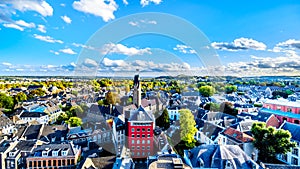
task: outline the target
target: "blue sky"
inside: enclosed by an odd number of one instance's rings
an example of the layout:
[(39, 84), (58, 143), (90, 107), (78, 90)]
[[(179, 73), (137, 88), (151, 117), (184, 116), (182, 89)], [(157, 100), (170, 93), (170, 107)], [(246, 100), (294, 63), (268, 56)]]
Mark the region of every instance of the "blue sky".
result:
[[(0, 0), (0, 75), (72, 75), (83, 68), (81, 64), (85, 64), (84, 69), (91, 69), (98, 75), (115, 75), (119, 72), (129, 72), (139, 69), (146, 75), (177, 74), (188, 72), (187, 74), (198, 75), (209, 73), (204, 65), (198, 58), (200, 54), (194, 50), (197, 46), (191, 47), (179, 40), (163, 36), (147, 34), (129, 37), (117, 43), (110, 43), (100, 46), (89, 46), (89, 39), (93, 39), (97, 31), (110, 24), (129, 15), (148, 12), (159, 12), (173, 15), (188, 21), (201, 31), (209, 40), (208, 48), (216, 52), (221, 64), (211, 68), (214, 72), (224, 75), (250, 76), (255, 75), (300, 75), (300, 2), (296, 0), (274, 0), (241, 2), (236, 0), (216, 0), (212, 1), (204, 0), (137, 0), (133, 1), (127, 0), (38, 0)], [(160, 26), (159, 22), (146, 18), (138, 21), (134, 19), (127, 24), (140, 29), (149, 26)], [(83, 50), (94, 50), (99, 53), (106, 51), (105, 59), (97, 60), (81, 55)], [(85, 59), (80, 62), (81, 56)], [(120, 25), (120, 31), (124, 31)]]

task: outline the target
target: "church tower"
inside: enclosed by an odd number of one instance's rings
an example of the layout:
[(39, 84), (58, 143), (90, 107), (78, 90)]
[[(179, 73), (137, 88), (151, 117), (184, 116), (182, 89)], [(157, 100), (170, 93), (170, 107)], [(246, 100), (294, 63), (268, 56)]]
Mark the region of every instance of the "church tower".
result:
[(138, 108), (141, 104), (141, 88), (139, 78), (139, 74), (138, 74), (134, 76), (134, 83), (133, 98), (133, 104), (135, 104)]

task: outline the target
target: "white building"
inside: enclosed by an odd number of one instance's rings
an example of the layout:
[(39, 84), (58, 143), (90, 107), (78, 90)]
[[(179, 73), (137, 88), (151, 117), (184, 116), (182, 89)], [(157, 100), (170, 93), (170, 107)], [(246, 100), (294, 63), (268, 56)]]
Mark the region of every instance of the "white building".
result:
[(284, 122), (280, 128), (281, 129), (287, 130), (290, 132), (292, 136), (291, 141), (293, 141), (297, 143), (297, 145), (296, 147), (292, 149), (293, 150), (284, 155), (278, 155), (278, 159), (288, 164), (295, 165), (300, 165), (300, 152), (299, 154), (300, 148), (300, 126), (299, 124), (295, 124), (287, 122)]
[(3, 134), (3, 135), (7, 135), (11, 134), (16, 131), (16, 130), (15, 126), (14, 126), (12, 121), (7, 117), (3, 114), (1, 115), (0, 116), (0, 135)]
[(122, 148), (125, 143), (125, 119), (124, 115), (120, 115), (114, 119), (113, 124), (113, 137), (115, 145), (117, 155), (120, 155), (121, 151)]
[(20, 116), (19, 118), (21, 119), (22, 123), (29, 123), (35, 121), (36, 121), (40, 124), (48, 124), (49, 120), (49, 116), (46, 113), (42, 112), (26, 112), (24, 111)]
[(171, 106), (173, 107), (168, 107), (167, 109), (169, 116), (169, 118), (173, 121), (175, 121), (180, 119), (180, 115), (179, 110), (182, 109), (178, 106)]

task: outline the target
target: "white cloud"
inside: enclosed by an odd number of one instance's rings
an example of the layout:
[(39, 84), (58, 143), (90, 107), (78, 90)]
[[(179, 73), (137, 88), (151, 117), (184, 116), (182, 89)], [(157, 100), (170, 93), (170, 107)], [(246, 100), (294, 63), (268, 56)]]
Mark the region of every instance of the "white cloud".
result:
[(127, 0), (123, 0), (123, 4), (128, 5), (128, 1)]
[(29, 28), (35, 28), (35, 24), (31, 22), (32, 23), (28, 23), (23, 20), (19, 20), (15, 22), (17, 25)]
[(73, 8), (77, 10), (85, 13), (92, 14), (96, 16), (102, 17), (102, 19), (106, 22), (108, 22), (110, 20), (115, 19), (114, 12), (117, 10), (118, 6), (114, 0), (79, 0), (81, 1), (77, 1), (73, 2)]
[(7, 62), (2, 62), (2, 65), (7, 66), (12, 66), (12, 64)]
[(266, 50), (267, 46), (263, 43), (252, 39), (241, 37), (243, 38), (236, 39), (232, 42), (231, 43), (223, 42), (214, 42), (210, 45), (216, 49), (226, 50), (230, 51), (245, 50), (251, 49), (256, 50)]
[(146, 20), (132, 21), (128, 22), (129, 25), (139, 27), (144, 26), (148, 24), (156, 25), (157, 23), (157, 21), (153, 20), (148, 20), (144, 19)]
[(140, 4), (144, 7), (150, 4), (151, 2), (157, 5), (161, 3), (163, 1), (161, 0), (141, 0), (140, 3)]
[(65, 15), (66, 16), (61, 16), (61, 19), (68, 24), (70, 24), (72, 21), (69, 17)]
[(61, 3), (60, 6), (65, 7), (66, 5), (67, 4)]
[(56, 55), (59, 55), (60, 53), (56, 51), (50, 50), (50, 53), (52, 53)]
[(86, 49), (95, 50), (95, 48), (94, 47), (81, 44), (77, 43), (72, 43), (73, 46), (78, 47), (85, 48)]
[(131, 56), (136, 55), (151, 54), (150, 48), (139, 49), (132, 47), (128, 47), (121, 44), (115, 44), (111, 43), (109, 44), (105, 44), (102, 49), (101, 52), (102, 54), (107, 55), (105, 54), (110, 54), (114, 53), (126, 55)]
[(64, 42), (60, 40), (57, 40), (49, 36), (45, 36), (34, 34), (34, 38), (39, 39), (39, 40), (51, 43), (58, 43), (62, 44)]
[(173, 48), (173, 49), (185, 54), (196, 54), (196, 51), (189, 46), (183, 45), (177, 44), (179, 45), (175, 45), (177, 46)]
[(13, 8), (23, 12), (28, 11), (34, 11), (39, 13), (43, 16), (52, 16), (53, 14), (53, 9), (51, 5), (49, 4), (44, 0), (12, 0), (8, 1), (4, 1), (12, 5)]
[(284, 42), (281, 42), (276, 45), (276, 47), (288, 47), (300, 49), (300, 40), (290, 39)]
[(86, 58), (83, 63), (84, 66), (89, 67), (97, 67), (98, 65), (96, 61), (92, 59), (88, 58)]
[(24, 31), (24, 28), (19, 26), (20, 25), (18, 25), (11, 23), (6, 23), (2, 25), (7, 28), (9, 28), (18, 29), (16, 30)]
[(107, 58), (104, 58), (102, 62), (103, 65), (107, 67), (121, 67), (126, 65), (125, 61), (123, 60), (111, 60)]
[(43, 33), (44, 33), (48, 32), (46, 31), (46, 27), (43, 25), (38, 25), (37, 31), (38, 30)]
[(65, 48), (65, 49), (58, 50), (61, 52), (67, 54), (73, 55), (77, 54), (77, 53), (73, 51), (73, 50), (69, 48)]

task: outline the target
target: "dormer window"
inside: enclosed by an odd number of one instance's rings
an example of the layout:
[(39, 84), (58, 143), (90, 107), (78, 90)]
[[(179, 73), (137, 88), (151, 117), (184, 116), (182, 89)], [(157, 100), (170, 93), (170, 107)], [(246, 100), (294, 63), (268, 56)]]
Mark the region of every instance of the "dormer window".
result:
[(57, 155), (58, 157), (58, 151), (53, 151), (52, 154), (52, 156), (56, 157)]
[(225, 163), (225, 169), (232, 169), (232, 163), (228, 160), (226, 160)]
[(204, 161), (200, 158), (198, 159), (199, 165), (199, 167), (202, 168), (204, 167)]
[(48, 156), (48, 152), (47, 151), (43, 151), (42, 153), (42, 157), (47, 157)]
[(15, 152), (9, 152), (9, 156), (12, 157), (16, 156), (15, 155)]
[(55, 139), (57, 138), (53, 137), (51, 138), (51, 142), (55, 142)]
[(62, 151), (62, 156), (67, 156), (68, 153), (68, 149)]

